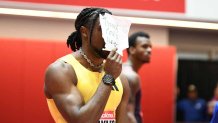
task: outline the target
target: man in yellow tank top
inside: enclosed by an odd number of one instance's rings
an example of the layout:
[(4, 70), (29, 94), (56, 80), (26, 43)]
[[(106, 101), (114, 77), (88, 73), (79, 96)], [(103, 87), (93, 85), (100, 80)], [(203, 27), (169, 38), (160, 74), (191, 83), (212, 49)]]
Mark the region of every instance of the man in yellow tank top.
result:
[(107, 13), (112, 14), (108, 10), (100, 8), (84, 8), (81, 12), (77, 17), (75, 21), (75, 27), (76, 31), (74, 32), (68, 37), (67, 44), (74, 52), (65, 56), (64, 56), (48, 66), (45, 76), (44, 92), (46, 97), (49, 109), (52, 116), (56, 123), (66, 123), (64, 122), (76, 123), (127, 123), (126, 118), (126, 107), (128, 102), (129, 96), (129, 86), (127, 81), (124, 77), (120, 75), (122, 68), (122, 58), (116, 51), (117, 49), (112, 50), (111, 52), (102, 50), (105, 45), (104, 41), (102, 37), (101, 26), (99, 20), (99, 14)]

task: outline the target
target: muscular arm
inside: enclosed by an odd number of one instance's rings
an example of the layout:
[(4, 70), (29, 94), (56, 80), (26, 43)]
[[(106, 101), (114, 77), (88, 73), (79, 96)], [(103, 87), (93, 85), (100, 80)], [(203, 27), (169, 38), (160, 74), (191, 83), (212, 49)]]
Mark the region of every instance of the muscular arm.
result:
[(140, 86), (139, 79), (138, 75), (133, 72), (125, 72), (125, 70), (126, 70), (130, 71), (128, 69), (124, 69), (122, 73), (124, 75), (125, 75), (128, 81), (130, 89), (130, 97), (128, 102), (127, 111), (127, 115), (130, 123), (135, 123), (137, 122), (134, 114), (135, 112), (135, 98), (136, 94), (139, 89)]
[(117, 123), (128, 123), (127, 110), (127, 106), (129, 99), (130, 90), (128, 82), (126, 78), (122, 75), (120, 76), (122, 83), (124, 92), (123, 90), (123, 94), (121, 102), (118, 107), (116, 111), (116, 119)]
[(48, 93), (53, 98), (56, 105), (58, 109), (64, 118), (69, 122), (79, 123), (96, 122), (99, 120), (103, 111), (109, 96), (111, 90), (111, 86), (108, 86), (102, 83), (99, 86), (95, 94), (94, 95), (87, 104), (84, 104), (83, 98), (82, 97), (80, 93), (74, 84), (77, 81), (75, 73), (71, 66), (65, 63), (62, 63), (58, 62), (60, 63), (55, 63), (49, 67), (46, 73), (45, 82), (45, 89)]

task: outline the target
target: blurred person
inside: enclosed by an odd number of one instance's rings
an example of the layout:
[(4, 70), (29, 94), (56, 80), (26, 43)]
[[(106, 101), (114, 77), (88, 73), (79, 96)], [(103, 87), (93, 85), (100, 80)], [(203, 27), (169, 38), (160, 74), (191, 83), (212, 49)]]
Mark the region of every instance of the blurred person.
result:
[(74, 32), (68, 37), (67, 44), (74, 52), (62, 57), (53, 63), (48, 66), (45, 76), (44, 91), (47, 101), (50, 112), (55, 122), (60, 123), (70, 122), (77, 123), (95, 123), (99, 122), (122, 123), (126, 123), (125, 119), (127, 119), (126, 115), (126, 111), (129, 98), (129, 86), (127, 80), (123, 76), (119, 76), (122, 70), (122, 58), (116, 51), (117, 49), (112, 50), (111, 52), (102, 50), (105, 45), (104, 40), (102, 36), (101, 26), (99, 20), (99, 14), (107, 13), (111, 14), (111, 12), (105, 9), (101, 8), (85, 8), (80, 12), (75, 21), (75, 25), (76, 31)]
[(215, 107), (213, 112), (213, 116), (210, 122), (211, 123), (218, 123), (218, 102), (216, 102), (214, 107)]
[(206, 113), (206, 104), (205, 100), (198, 97), (198, 94), (197, 89), (195, 85), (192, 84), (188, 86), (187, 98), (183, 99), (178, 102), (178, 107), (177, 107), (180, 112), (181, 112), (183, 117), (183, 121), (188, 122), (202, 122), (206, 121), (207, 116)]
[(217, 101), (218, 101), (218, 82), (214, 90), (214, 95), (212, 100)]
[(211, 119), (212, 118), (215, 107), (217, 101), (209, 101), (207, 107), (208, 119)]
[(123, 68), (122, 73), (127, 77), (130, 87), (131, 91), (130, 98), (128, 105), (128, 113), (129, 121), (132, 123), (142, 123), (143, 121), (142, 122), (141, 102), (141, 84), (140, 77), (138, 73), (139, 69), (141, 68), (143, 64), (151, 62), (150, 61), (150, 59), (152, 47), (149, 34), (148, 34), (144, 32), (136, 32), (129, 37), (129, 48), (127, 49), (128, 57), (127, 61), (124, 63), (123, 64)]
[(215, 108), (216, 101), (218, 101), (218, 84), (217, 84), (214, 90), (213, 97), (208, 103), (208, 107), (207, 112), (208, 110), (209, 120), (211, 118), (214, 111), (214, 106)]

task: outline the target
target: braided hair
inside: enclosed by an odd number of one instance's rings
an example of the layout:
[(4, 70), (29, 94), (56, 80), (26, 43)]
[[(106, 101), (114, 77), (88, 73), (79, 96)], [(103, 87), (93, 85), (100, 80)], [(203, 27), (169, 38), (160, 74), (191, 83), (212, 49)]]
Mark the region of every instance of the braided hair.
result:
[[(93, 29), (97, 19), (99, 16), (99, 14), (102, 14), (107, 13), (112, 14), (111, 12), (106, 9), (100, 8), (87, 8), (83, 9), (77, 17), (75, 21), (75, 29), (77, 30), (70, 34), (67, 40), (67, 44), (68, 48), (70, 45), (70, 48), (74, 51), (79, 50), (82, 45), (82, 42), (80, 30), (81, 26), (87, 26), (85, 27), (89, 28), (90, 32), (90, 36), (92, 36)], [(91, 37), (90, 39), (90, 44), (91, 42)]]

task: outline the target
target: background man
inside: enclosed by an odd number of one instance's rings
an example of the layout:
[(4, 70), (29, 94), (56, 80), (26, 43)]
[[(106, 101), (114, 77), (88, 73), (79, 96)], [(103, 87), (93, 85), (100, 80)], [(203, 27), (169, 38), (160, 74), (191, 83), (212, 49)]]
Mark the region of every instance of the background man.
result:
[(130, 86), (131, 92), (130, 96), (131, 95), (128, 105), (128, 113), (129, 121), (133, 123), (137, 122), (138, 123), (142, 123), (142, 116), (140, 103), (141, 99), (141, 93), (140, 78), (138, 74), (139, 69), (141, 68), (143, 64), (148, 63), (150, 62), (150, 58), (152, 45), (151, 44), (150, 37), (147, 33), (141, 32), (136, 32), (129, 37), (129, 48), (127, 49), (128, 57), (127, 61), (123, 64), (123, 68), (122, 72), (127, 78)]

